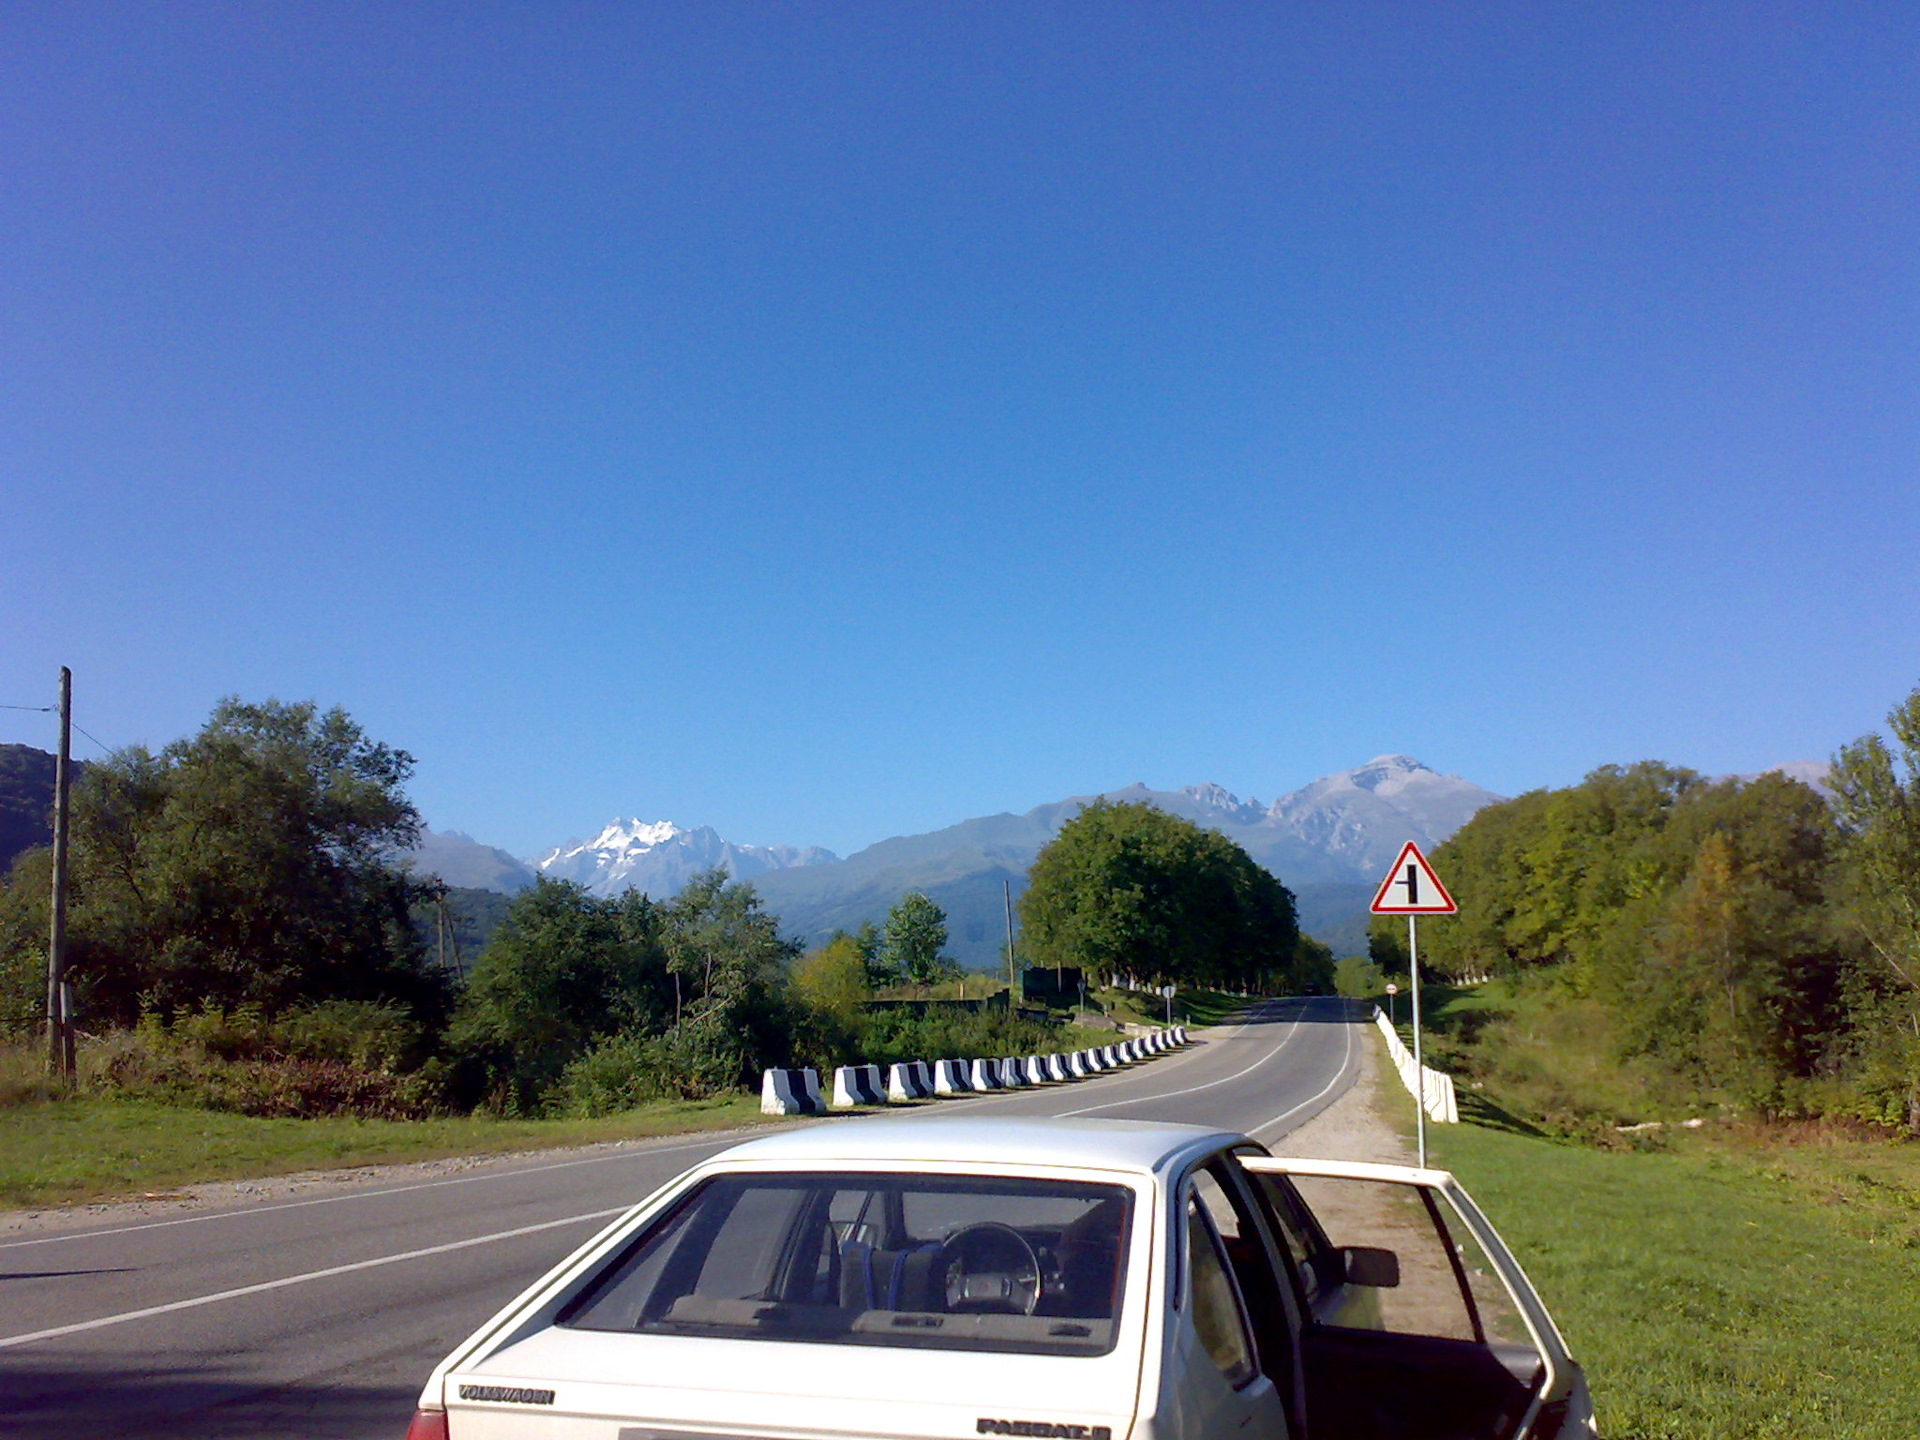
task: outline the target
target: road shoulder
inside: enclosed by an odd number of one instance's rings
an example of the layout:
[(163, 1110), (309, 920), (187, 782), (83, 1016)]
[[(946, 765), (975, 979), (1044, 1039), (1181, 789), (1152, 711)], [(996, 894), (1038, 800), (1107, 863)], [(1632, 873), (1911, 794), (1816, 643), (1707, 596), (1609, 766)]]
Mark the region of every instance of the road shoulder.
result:
[(1314, 1116), (1268, 1143), (1276, 1153), (1295, 1157), (1412, 1165), (1416, 1157), (1400, 1131), (1390, 1120), (1387, 1107), (1406, 1097), (1387, 1064), (1384, 1044), (1373, 1025), (1361, 1026), (1359, 1074), (1352, 1086)]

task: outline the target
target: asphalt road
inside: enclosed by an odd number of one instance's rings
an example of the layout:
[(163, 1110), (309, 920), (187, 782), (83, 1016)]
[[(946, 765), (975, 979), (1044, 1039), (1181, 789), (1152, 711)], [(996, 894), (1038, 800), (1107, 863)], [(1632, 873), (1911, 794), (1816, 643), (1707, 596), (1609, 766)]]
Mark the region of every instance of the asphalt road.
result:
[[(402, 1440), (420, 1386), (435, 1363), (490, 1314), (610, 1219), (692, 1164), (739, 1139), (738, 1132), (544, 1159), (528, 1158), (413, 1183), (345, 1188), (322, 1195), (0, 1241), (0, 1434), (335, 1440)], [(942, 1102), (941, 1110), (1014, 1115), (1091, 1115), (1204, 1123), (1242, 1131), (1270, 1145), (1339, 1096), (1357, 1073), (1361, 1040), (1355, 1014), (1338, 1000), (1268, 1001), (1240, 1024), (1215, 1029), (1190, 1048), (1136, 1067), (1068, 1085)], [(867, 1124), (858, 1116), (812, 1123)]]

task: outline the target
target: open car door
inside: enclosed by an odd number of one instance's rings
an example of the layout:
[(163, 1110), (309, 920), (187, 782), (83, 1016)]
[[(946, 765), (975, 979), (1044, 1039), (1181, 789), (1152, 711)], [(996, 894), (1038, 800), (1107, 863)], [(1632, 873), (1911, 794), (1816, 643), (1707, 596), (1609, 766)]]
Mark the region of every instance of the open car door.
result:
[(1241, 1155), (1237, 1157), (1290, 1258), (1305, 1318), (1299, 1351), (1309, 1440), (1588, 1440), (1595, 1433), (1585, 1379), (1522, 1268), (1464, 1189), (1448, 1172), (1396, 1166)]

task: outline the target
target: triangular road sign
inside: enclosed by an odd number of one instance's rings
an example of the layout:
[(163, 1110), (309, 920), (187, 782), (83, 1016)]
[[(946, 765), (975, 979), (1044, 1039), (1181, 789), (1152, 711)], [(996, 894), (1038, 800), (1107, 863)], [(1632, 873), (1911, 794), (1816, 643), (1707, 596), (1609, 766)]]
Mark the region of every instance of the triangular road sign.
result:
[(1457, 914), (1458, 907), (1417, 845), (1409, 840), (1382, 883), (1369, 909), (1376, 914)]

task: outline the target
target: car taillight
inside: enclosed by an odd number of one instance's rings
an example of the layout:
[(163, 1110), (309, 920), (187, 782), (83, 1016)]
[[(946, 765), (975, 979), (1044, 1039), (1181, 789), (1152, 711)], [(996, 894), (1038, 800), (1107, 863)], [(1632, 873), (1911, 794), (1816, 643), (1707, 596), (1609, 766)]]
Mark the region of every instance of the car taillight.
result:
[(405, 1440), (449, 1440), (448, 1416), (445, 1411), (417, 1410), (407, 1432)]

